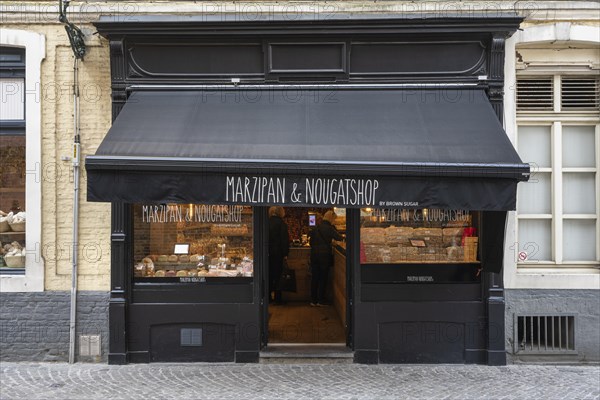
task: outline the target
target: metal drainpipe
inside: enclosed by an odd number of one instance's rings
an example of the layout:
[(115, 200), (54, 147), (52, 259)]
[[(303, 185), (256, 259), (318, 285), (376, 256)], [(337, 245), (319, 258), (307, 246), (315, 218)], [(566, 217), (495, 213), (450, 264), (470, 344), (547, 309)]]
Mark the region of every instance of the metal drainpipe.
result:
[(74, 63), (73, 103), (74, 105), (74, 133), (73, 156), (72, 164), (73, 168), (74, 186), (73, 211), (73, 230), (72, 263), (71, 300), (70, 316), (69, 355), (69, 363), (73, 364), (75, 360), (76, 326), (77, 287), (78, 275), (78, 253), (79, 241), (78, 235), (79, 223), (78, 219), (79, 213), (79, 191), (80, 169), (80, 144), (79, 97), (78, 75), (79, 75), (78, 63), (79, 59), (75, 58)]

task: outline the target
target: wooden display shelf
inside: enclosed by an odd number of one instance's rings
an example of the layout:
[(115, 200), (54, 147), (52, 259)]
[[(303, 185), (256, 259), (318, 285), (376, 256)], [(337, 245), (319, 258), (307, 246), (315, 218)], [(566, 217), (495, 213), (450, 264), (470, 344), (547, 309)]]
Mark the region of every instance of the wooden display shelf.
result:
[(24, 231), (20, 232), (16, 231), (8, 231), (6, 232), (0, 232), (0, 236), (14, 236), (25, 235), (26, 232)]
[(455, 265), (466, 264), (470, 265), (474, 264), (478, 264), (482, 263), (478, 260), (470, 261), (430, 261), (410, 260), (405, 261), (373, 262), (362, 263), (362, 265), (396, 265), (409, 264), (413, 265), (418, 264), (428, 264)]

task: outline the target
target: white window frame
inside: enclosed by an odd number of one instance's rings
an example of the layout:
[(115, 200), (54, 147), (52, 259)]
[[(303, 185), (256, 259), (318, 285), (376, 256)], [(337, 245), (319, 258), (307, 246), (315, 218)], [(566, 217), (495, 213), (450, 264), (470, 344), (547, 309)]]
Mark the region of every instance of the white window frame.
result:
[[(563, 211), (563, 173), (595, 173), (595, 195), (596, 203), (600, 198), (600, 174), (597, 167), (600, 163), (600, 151), (595, 152), (595, 167), (587, 168), (577, 168), (563, 167), (562, 163), (563, 153), (563, 126), (583, 126), (594, 127), (594, 143), (596, 149), (600, 148), (600, 117), (597, 111), (593, 112), (561, 111), (561, 97), (560, 90), (562, 77), (585, 76), (584, 75), (557, 74), (552, 75), (545, 75), (553, 78), (554, 92), (554, 111), (517, 111), (517, 130), (515, 140), (518, 144), (519, 127), (528, 126), (543, 126), (550, 127), (551, 142), (550, 167), (532, 167), (532, 175), (531, 179), (535, 179), (535, 173), (549, 173), (551, 177), (551, 187), (552, 205), (550, 214), (535, 213), (531, 214), (517, 214), (517, 241), (522, 251), (524, 244), (518, 239), (518, 225), (520, 220), (550, 220), (552, 225), (551, 232), (552, 256), (551, 260), (532, 260), (518, 261), (518, 268), (546, 268), (552, 265), (557, 265), (563, 268), (578, 268), (586, 265), (595, 266), (599, 265), (600, 242), (596, 240), (596, 260), (590, 261), (563, 261), (563, 220), (594, 220), (596, 227), (596, 238), (600, 238), (600, 207), (596, 208), (596, 214), (568, 214)], [(534, 76), (543, 76), (534, 73)]]
[[(519, 45), (539, 44), (540, 47), (557, 42), (572, 42), (581, 47), (599, 46), (600, 42), (600, 27), (586, 26), (565, 22), (552, 24), (531, 26), (517, 32), (506, 42), (505, 83), (505, 107), (504, 111), (505, 129), (510, 140), (517, 148), (517, 125), (523, 125), (552, 125), (552, 168), (547, 171), (552, 173), (553, 188), (561, 195), (553, 194), (552, 217), (553, 221), (560, 220), (561, 227), (553, 228), (552, 243), (562, 239), (562, 215), (556, 215), (557, 207), (562, 214), (562, 168), (560, 171), (561, 177), (557, 177), (555, 162), (562, 158), (562, 143), (554, 142), (561, 137), (561, 125), (599, 124), (598, 114), (578, 113), (570, 117), (569, 113), (536, 116), (532, 113), (526, 118), (519, 116), (517, 124), (516, 97), (516, 86), (517, 70), (516, 49)], [(507, 230), (504, 259), (504, 276), (505, 288), (510, 289), (524, 288), (531, 289), (600, 289), (600, 267), (598, 262), (578, 262), (558, 263), (562, 258), (562, 254), (554, 254), (554, 261), (531, 264), (525, 263), (517, 265), (519, 247), (518, 238), (518, 219), (515, 211), (511, 211), (507, 223)], [(600, 200), (599, 187), (600, 171), (596, 171), (596, 201)], [(570, 66), (565, 75), (572, 73), (579, 76), (580, 72), (576, 66)], [(596, 147), (600, 144), (600, 130), (596, 126)], [(596, 236), (600, 239), (600, 221), (596, 219)], [(596, 151), (596, 166), (600, 165), (598, 161), (600, 151)], [(550, 75), (548, 71), (544, 74), (538, 72), (537, 76)], [(597, 243), (596, 255), (600, 256), (600, 250)], [(555, 95), (555, 101), (559, 101), (559, 97)], [(541, 214), (534, 217), (542, 217)], [(553, 253), (557, 252), (553, 247)]]
[(27, 252), (24, 275), (0, 275), (0, 292), (38, 292), (44, 290), (44, 262), (41, 249), (42, 201), (42, 172), (41, 141), (41, 63), (45, 56), (45, 35), (34, 32), (2, 28), (0, 32), (0, 46), (25, 48), (25, 102), (26, 172), (26, 210), (27, 214), (26, 243)]

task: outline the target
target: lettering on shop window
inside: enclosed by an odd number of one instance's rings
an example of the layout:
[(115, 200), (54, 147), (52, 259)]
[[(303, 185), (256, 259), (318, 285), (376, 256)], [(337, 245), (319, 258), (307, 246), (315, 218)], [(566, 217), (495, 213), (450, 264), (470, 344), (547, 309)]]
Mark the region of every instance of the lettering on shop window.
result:
[(204, 283), (206, 282), (206, 278), (204, 277), (180, 277), (179, 280), (182, 283)]
[(434, 280), (433, 276), (407, 276), (407, 281), (410, 282), (434, 282)]
[(242, 216), (243, 206), (202, 205), (192, 205), (191, 207), (187, 205), (142, 205), (142, 221), (148, 223), (164, 223), (191, 222), (214, 223), (219, 222), (224, 223), (242, 223)]
[(424, 213), (417, 209), (400, 209), (396, 208), (392, 209), (383, 208), (373, 210), (373, 215), (376, 216), (379, 221), (386, 222), (460, 222), (469, 222), (469, 217), (470, 215), (468, 210), (429, 209), (427, 213)]

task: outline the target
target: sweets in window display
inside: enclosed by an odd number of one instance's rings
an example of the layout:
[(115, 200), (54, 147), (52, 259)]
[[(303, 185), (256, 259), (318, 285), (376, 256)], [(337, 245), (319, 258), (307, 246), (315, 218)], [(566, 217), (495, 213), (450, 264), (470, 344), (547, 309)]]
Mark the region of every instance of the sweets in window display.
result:
[(370, 227), (368, 228), (362, 228), (360, 234), (361, 232), (361, 240), (366, 244), (385, 244), (386, 241), (385, 230), (384, 228), (379, 228), (375, 227), (375, 228)]
[(471, 226), (472, 216), (468, 211), (458, 210), (377, 210), (368, 211), (366, 209), (361, 212), (361, 223), (360, 238), (364, 253), (364, 263), (446, 263), (477, 262), (477, 241), (475, 228)]
[(247, 225), (239, 224), (215, 224), (211, 226), (211, 233), (214, 234), (226, 236), (245, 235), (249, 233)]
[[(240, 258), (236, 257), (230, 258), (226, 257), (208, 258), (203, 255), (196, 254), (185, 258), (178, 257), (177, 261), (153, 262), (150, 256), (146, 257), (140, 262), (135, 264), (134, 269), (134, 277), (154, 277), (158, 278), (167, 277), (253, 277), (253, 260), (249, 257)], [(169, 256), (168, 259), (175, 259)], [(160, 261), (161, 256), (157, 257)]]
[[(253, 264), (251, 256), (253, 252), (252, 223), (252, 208), (247, 206), (235, 206), (192, 204), (144, 205), (137, 203), (134, 207), (134, 225), (136, 241), (134, 245), (134, 276), (146, 278), (176, 278), (183, 282), (191, 282), (182, 278), (197, 277), (253, 277)], [(147, 258), (153, 263), (149, 265)]]

